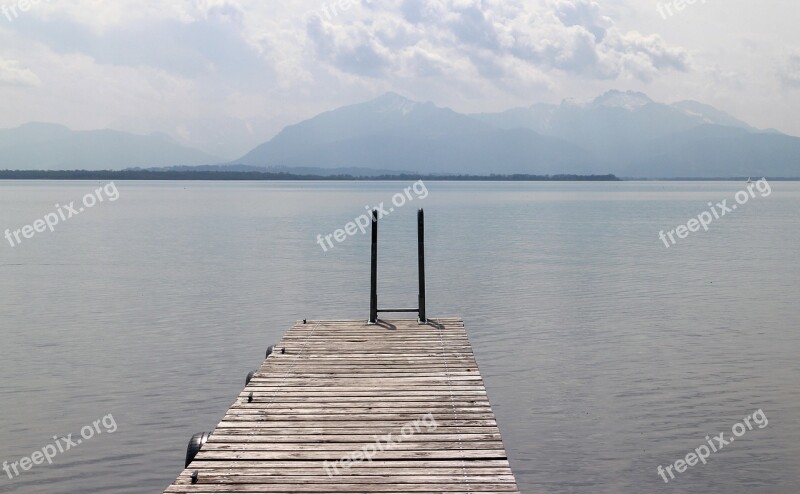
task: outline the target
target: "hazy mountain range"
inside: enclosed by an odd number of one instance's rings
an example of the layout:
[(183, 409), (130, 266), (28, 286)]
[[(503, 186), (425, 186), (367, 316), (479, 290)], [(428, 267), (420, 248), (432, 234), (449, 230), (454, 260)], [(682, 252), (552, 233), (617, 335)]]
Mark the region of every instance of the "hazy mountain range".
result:
[[(251, 168), (320, 170), (331, 169), (365, 170), (365, 175), (387, 170), (445, 173), (612, 174), (631, 177), (732, 177), (737, 176), (800, 177), (800, 139), (771, 130), (760, 130), (716, 108), (693, 101), (662, 105), (641, 93), (611, 91), (587, 103), (566, 100), (559, 105), (539, 104), (498, 113), (463, 114), (429, 103), (415, 102), (392, 92), (368, 102), (340, 108), (290, 126), (271, 139), (228, 165)], [(0, 169), (109, 169), (220, 164), (224, 161), (180, 144), (161, 134), (142, 136), (113, 131), (73, 132), (57, 125), (31, 124), (16, 129), (0, 130)]]
[(644, 177), (667, 177), (800, 176), (800, 138), (784, 135), (772, 130), (762, 131), (710, 106), (688, 100), (670, 105), (655, 102), (642, 93), (611, 91), (588, 103), (566, 101), (559, 105), (539, 104), (498, 113), (464, 115), (427, 103), (414, 102), (392, 92), (370, 102), (340, 108), (289, 127), (236, 162), (251, 165), (386, 167), (440, 173), (536, 173), (613, 173), (619, 176)]
[(40, 123), (30, 123), (17, 128), (0, 130), (0, 169), (41, 170), (57, 170), (80, 169), (92, 170), (109, 169), (121, 169), (134, 167), (170, 166), (180, 164), (208, 164), (219, 163), (222, 159), (182, 145), (165, 134), (156, 133), (145, 136), (111, 130), (74, 131), (60, 125)]

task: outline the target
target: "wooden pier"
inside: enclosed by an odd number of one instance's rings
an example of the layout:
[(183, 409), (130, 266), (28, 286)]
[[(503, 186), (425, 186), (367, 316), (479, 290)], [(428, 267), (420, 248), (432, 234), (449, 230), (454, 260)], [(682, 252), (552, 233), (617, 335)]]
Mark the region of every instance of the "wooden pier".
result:
[(279, 342), (191, 462), (165, 493), (472, 493), (519, 492), (462, 319), (431, 319), (425, 324), (407, 320), (378, 321), (378, 325), (360, 321), (299, 321)]

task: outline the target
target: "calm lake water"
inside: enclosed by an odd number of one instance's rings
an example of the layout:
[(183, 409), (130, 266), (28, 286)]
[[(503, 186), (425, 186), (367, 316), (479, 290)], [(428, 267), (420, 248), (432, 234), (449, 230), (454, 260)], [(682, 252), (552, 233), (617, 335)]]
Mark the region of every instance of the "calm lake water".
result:
[[(797, 493), (800, 489), (800, 298), (800, 183), (773, 182), (771, 196), (758, 197), (667, 249), (657, 232), (672, 229), (726, 198), (729, 206), (744, 183), (453, 183), (429, 182), (428, 196), (403, 206), (382, 221), (380, 295), (387, 304), (415, 304), (416, 207), (426, 207), (429, 316), (463, 316), (523, 493)], [(0, 493), (159, 493), (182, 470), (186, 445), (192, 433), (213, 429), (244, 385), (245, 374), (260, 365), (265, 350), (299, 318), (365, 318), (369, 311), (369, 237), (358, 233), (325, 254), (315, 240), (318, 234), (329, 234), (412, 183), (184, 183), (118, 182), (119, 200), (102, 203), (15, 247), (0, 238), (0, 461), (15, 461), (111, 413), (118, 430), (101, 434), (12, 480), (0, 470)], [(22, 227), (97, 188), (98, 182), (0, 182), (0, 233)], [(769, 420), (666, 485), (656, 470), (684, 456), (760, 408)]]

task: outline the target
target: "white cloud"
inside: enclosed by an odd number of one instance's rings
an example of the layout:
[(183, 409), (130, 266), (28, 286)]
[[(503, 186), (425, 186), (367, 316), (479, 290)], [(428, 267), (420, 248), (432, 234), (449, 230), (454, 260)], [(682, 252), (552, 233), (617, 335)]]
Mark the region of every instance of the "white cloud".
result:
[(609, 17), (602, 15), (600, 6), (597, 2), (585, 0), (567, 1), (569, 0), (562, 0), (557, 2), (555, 10), (557, 16), (565, 26), (580, 26), (591, 32), (597, 41), (602, 42), (605, 36), (606, 31), (614, 25), (613, 21)]
[(307, 25), (307, 36), (314, 44), (318, 57), (332, 68), (367, 77), (381, 77), (417, 62), (423, 74), (430, 73), (431, 66), (420, 62), (420, 45), (428, 60), (435, 59), (466, 62), (486, 79), (506, 79), (513, 74), (501, 60), (509, 58), (538, 70), (555, 70), (607, 79), (624, 76), (646, 80), (653, 78), (659, 71), (687, 70), (689, 53), (678, 47), (669, 46), (661, 37), (620, 31), (610, 18), (601, 14), (599, 3), (587, 0), (561, 0), (554, 4), (537, 5), (527, 2), (448, 0), (404, 0), (373, 5), (370, 16), (362, 16), (343, 23), (341, 19), (312, 18)]
[(783, 84), (788, 87), (795, 89), (800, 89), (800, 51), (787, 55), (778, 71), (778, 75)]
[(41, 84), (39, 77), (31, 70), (22, 66), (20, 62), (15, 60), (0, 58), (0, 85), (17, 86), (24, 86), (35, 87)]
[(615, 29), (611, 29), (605, 44), (604, 55), (611, 61), (610, 66), (614, 77), (628, 73), (643, 81), (653, 80), (661, 72), (667, 70), (686, 71), (689, 67), (689, 53), (681, 48), (669, 47), (660, 36), (656, 35), (645, 36), (637, 32), (622, 33)]

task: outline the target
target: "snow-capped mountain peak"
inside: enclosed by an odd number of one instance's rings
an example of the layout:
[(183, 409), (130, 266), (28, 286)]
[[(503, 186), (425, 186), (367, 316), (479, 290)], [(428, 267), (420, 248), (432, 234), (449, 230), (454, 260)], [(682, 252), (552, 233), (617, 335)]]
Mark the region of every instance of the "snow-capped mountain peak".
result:
[(645, 94), (640, 92), (611, 90), (596, 98), (591, 104), (591, 106), (600, 107), (598, 106), (622, 108), (631, 111), (635, 110), (655, 102)]
[(377, 111), (381, 113), (398, 113), (402, 115), (407, 115), (416, 109), (421, 104), (403, 96), (393, 92), (389, 92), (372, 101), (375, 106)]

